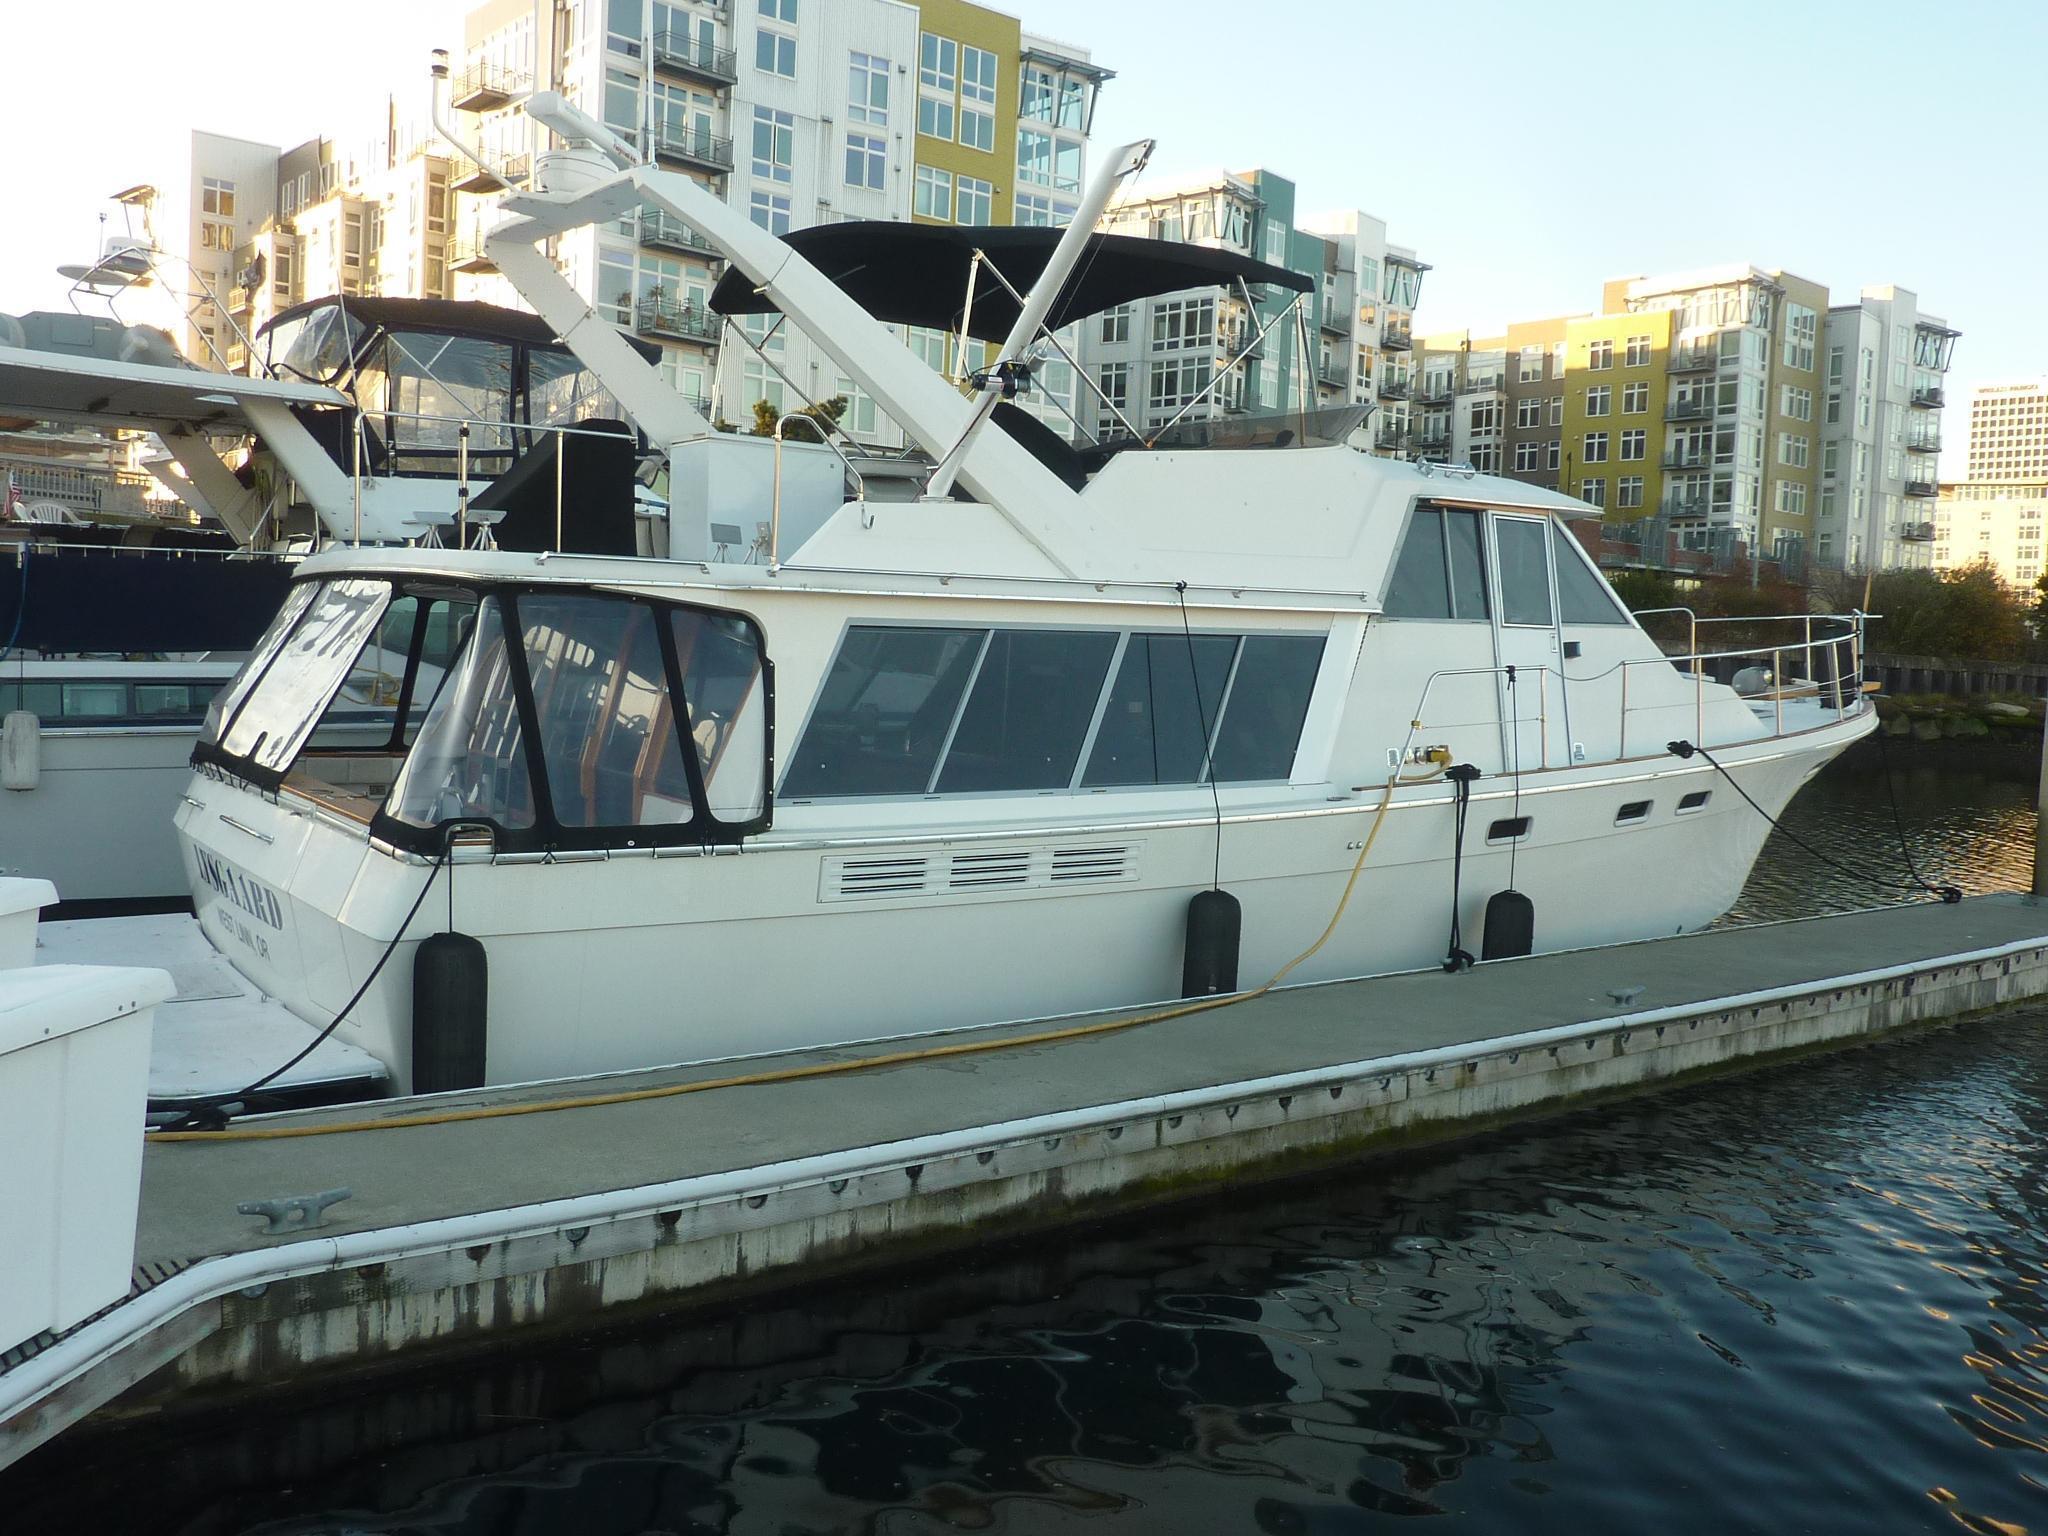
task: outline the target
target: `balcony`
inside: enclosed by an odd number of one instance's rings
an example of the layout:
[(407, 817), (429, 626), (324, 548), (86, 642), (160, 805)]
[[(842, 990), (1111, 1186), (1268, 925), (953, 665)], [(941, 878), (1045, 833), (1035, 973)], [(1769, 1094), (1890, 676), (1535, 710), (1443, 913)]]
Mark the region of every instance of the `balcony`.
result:
[(1390, 351), (1405, 351), (1412, 350), (1412, 329), (1409, 325), (1389, 323), (1383, 330), (1381, 336), (1382, 349)]
[(1711, 497), (1705, 492), (1684, 493), (1674, 492), (1663, 498), (1659, 509), (1662, 515), (1676, 519), (1699, 519), (1708, 517), (1712, 509)]
[(1457, 393), (1456, 386), (1448, 381), (1437, 383), (1425, 383), (1417, 389), (1414, 397), (1421, 405), (1447, 405), (1453, 401)]
[(450, 270), (465, 273), (489, 273), (497, 271), (495, 264), (484, 250), (481, 236), (457, 236), (449, 240), (447, 247), (447, 263)]
[(720, 85), (731, 85), (737, 78), (735, 50), (714, 47), (708, 41), (693, 37), (687, 31), (678, 29), (655, 33), (650, 42), (650, 61), (655, 69)]
[(1914, 389), (1911, 394), (1911, 404), (1916, 407), (1935, 409), (1941, 408), (1945, 402), (1944, 391), (1939, 387), (1927, 386)]
[(1414, 449), (1419, 454), (1447, 454), (1451, 448), (1452, 438), (1448, 430), (1440, 428), (1424, 428), (1417, 432), (1413, 440)]
[(1349, 337), (1352, 332), (1348, 314), (1340, 309), (1326, 307), (1321, 310), (1319, 323), (1322, 330), (1338, 336)]
[(1379, 428), (1375, 438), (1375, 446), (1382, 450), (1398, 451), (1406, 447), (1410, 440), (1410, 435), (1405, 427), (1388, 425)]
[(1407, 380), (1390, 380), (1380, 384), (1377, 391), (1378, 397), (1383, 400), (1402, 401), (1409, 399), (1411, 394), (1411, 383)]
[(451, 88), (450, 104), (457, 110), (480, 113), (503, 107), (528, 90), (526, 80), (496, 66), (480, 63), (471, 67), (456, 78)]
[(1705, 448), (1668, 450), (1662, 457), (1661, 464), (1664, 469), (1700, 469), (1708, 467), (1712, 461), (1712, 452)]
[(1907, 497), (1922, 498), (1936, 498), (1939, 494), (1939, 485), (1932, 480), (1910, 478), (1905, 481), (1904, 490)]
[(474, 194), (494, 193), (525, 180), (528, 174), (528, 157), (523, 155), (510, 157), (496, 164), (472, 165), (466, 175), (452, 183), (453, 189), (459, 192)]
[(1920, 432), (1909, 436), (1904, 446), (1908, 453), (1940, 453), (1942, 446), (1941, 438), (1938, 432)]
[(1694, 399), (1673, 401), (1665, 410), (1664, 420), (1674, 422), (1705, 420), (1711, 419), (1714, 413), (1713, 403), (1705, 400)]
[(642, 297), (635, 303), (634, 316), (635, 330), (642, 335), (714, 344), (718, 340), (722, 323), (721, 317), (688, 300), (681, 300), (656, 291)]
[(1333, 362), (1318, 363), (1316, 371), (1316, 379), (1323, 386), (1340, 389), (1347, 388), (1350, 382), (1348, 372), (1341, 364)]
[(704, 130), (658, 125), (650, 131), (650, 149), (657, 160), (719, 172), (730, 172), (733, 166), (733, 141), (717, 137)]
[(684, 253), (695, 253), (722, 259), (722, 252), (694, 229), (659, 211), (643, 211), (638, 220), (638, 242), (647, 247)]
[(1717, 369), (1719, 360), (1717, 352), (1713, 349), (1697, 349), (1693, 350), (1673, 350), (1668, 357), (1667, 370), (1672, 373), (1708, 372)]
[(1899, 531), (1899, 537), (1902, 541), (1916, 543), (1932, 543), (1935, 538), (1935, 526), (1931, 521), (1901, 524)]

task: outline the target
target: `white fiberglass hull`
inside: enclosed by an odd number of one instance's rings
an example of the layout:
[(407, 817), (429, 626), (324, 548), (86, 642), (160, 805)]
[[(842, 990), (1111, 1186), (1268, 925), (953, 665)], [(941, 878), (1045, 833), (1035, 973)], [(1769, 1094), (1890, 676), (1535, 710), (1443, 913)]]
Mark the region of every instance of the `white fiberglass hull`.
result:
[(41, 731), (38, 780), (33, 789), (0, 792), (0, 875), (50, 879), (64, 900), (178, 900), (189, 894), (187, 873), (173, 828), (173, 814), (191, 777), (190, 759), (198, 727), (186, 726)]
[[(1143, 1003), (1179, 996), (1186, 903), (1218, 867), (1217, 829), (1202, 803), (1180, 796), (1174, 815), (935, 837), (835, 839), (780, 827), (738, 853), (689, 857), (617, 856), (562, 862), (456, 863), (452, 927), (482, 939), (489, 959), (488, 1082), (523, 1081), (871, 1039)], [(1534, 902), (1536, 948), (1546, 951), (1666, 935), (1706, 926), (1733, 904), (1770, 828), (1705, 761), (1663, 757), (1524, 775), (1519, 810), (1505, 780), (1486, 779), (1469, 808), (1460, 907), (1466, 948), (1479, 951), (1488, 897), (1512, 883)], [(202, 776), (179, 817), (201, 920), (210, 938), (257, 984), (314, 1023), (326, 1024), (363, 981), (418, 895), (431, 867), (372, 847), (361, 830), (303, 805)], [(1243, 903), (1240, 986), (1258, 986), (1314, 941), (1336, 909), (1381, 797), (1375, 788), (1331, 802), (1260, 809), (1225, 797), (1219, 881)], [(1428, 966), (1445, 957), (1451, 917), (1453, 807), (1447, 783), (1401, 789), (1330, 943), (1289, 977), (1290, 984)], [(410, 952), (417, 939), (450, 926), (448, 885), (437, 882), (394, 956), (339, 1033), (389, 1063), (402, 1088), (410, 1074)], [(1810, 776), (1872, 725), (1868, 715), (1722, 754), (1738, 782), (1774, 816)], [(1486, 841), (1493, 822), (1528, 815), (1530, 835), (1515, 849)], [(1646, 799), (1650, 813), (1618, 826), (1620, 808)], [(1705, 791), (1705, 805), (1681, 813), (1681, 798)]]

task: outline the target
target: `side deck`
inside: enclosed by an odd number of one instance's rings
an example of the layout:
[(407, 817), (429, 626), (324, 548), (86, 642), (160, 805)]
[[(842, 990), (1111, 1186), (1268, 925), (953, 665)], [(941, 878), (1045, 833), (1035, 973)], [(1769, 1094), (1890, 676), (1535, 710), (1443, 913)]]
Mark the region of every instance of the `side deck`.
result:
[[(1499, 962), (1460, 975), (1420, 972), (1282, 991), (1229, 1007), (1126, 1027), (1112, 1014), (871, 1047), (268, 1116), (221, 1135), (151, 1140), (145, 1154), (135, 1288), (127, 1300), (68, 1332), (0, 1357), (0, 1466), (115, 1399), (137, 1409), (281, 1386), (329, 1368), (371, 1365), (532, 1328), (588, 1326), (615, 1309), (703, 1303), (1033, 1227), (1048, 1228), (1214, 1186), (1510, 1123), (1589, 1102), (2048, 994), (2048, 904), (1998, 895)], [(269, 1234), (237, 1204), (347, 1189), (318, 1229)]]

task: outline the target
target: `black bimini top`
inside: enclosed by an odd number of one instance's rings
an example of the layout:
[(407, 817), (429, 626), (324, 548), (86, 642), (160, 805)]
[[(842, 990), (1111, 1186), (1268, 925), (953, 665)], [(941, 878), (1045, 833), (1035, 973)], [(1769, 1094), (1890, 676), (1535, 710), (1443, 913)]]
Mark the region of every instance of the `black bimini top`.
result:
[[(782, 238), (872, 315), (884, 323), (958, 331), (971, 270), (977, 249), (1020, 294), (1028, 294), (1040, 277), (1065, 231), (1043, 226), (948, 226), (865, 221), (818, 225), (794, 231)], [(1047, 317), (1053, 330), (1121, 304), (1187, 289), (1246, 283), (1309, 293), (1314, 283), (1308, 276), (1231, 251), (1140, 237), (1097, 233)], [(1003, 342), (1021, 307), (992, 275), (978, 272), (967, 334), (984, 341)], [(729, 267), (710, 297), (710, 308), (724, 315), (774, 313), (775, 305), (737, 267)]]
[[(259, 338), (311, 312), (337, 306), (366, 330), (381, 329), (409, 332), (444, 333), (542, 349), (564, 349), (551, 326), (535, 314), (478, 301), (349, 295), (331, 295), (299, 303), (278, 313), (257, 332)], [(660, 346), (628, 335), (626, 341), (650, 361), (660, 358)]]

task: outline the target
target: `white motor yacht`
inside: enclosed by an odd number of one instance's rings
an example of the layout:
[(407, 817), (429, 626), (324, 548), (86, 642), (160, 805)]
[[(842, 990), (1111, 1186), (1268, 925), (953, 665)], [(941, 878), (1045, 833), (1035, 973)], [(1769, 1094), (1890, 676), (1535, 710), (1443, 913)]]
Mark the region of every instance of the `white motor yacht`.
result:
[[(1002, 324), (1003, 362), (965, 399), (887, 329), (959, 294), (958, 271), (905, 268), (935, 248), (907, 226), (841, 226), (838, 277), (682, 176), (644, 166), (556, 98), (532, 104), (568, 144), (487, 242), (498, 266), (603, 375), (607, 331), (536, 248), (564, 230), (651, 206), (696, 228), (732, 261), (741, 295), (800, 324), (930, 456), (916, 500), (845, 499), (812, 528), (777, 501), (766, 562), (723, 563), (705, 529), (722, 520), (719, 434), (676, 414), (666, 558), (367, 544), (307, 559), (276, 623), (210, 713), (177, 822), (204, 931), (262, 991), (383, 1060), (401, 1091), (551, 1078), (1144, 1004), (1194, 991), (1312, 982), (1439, 963), (1454, 927), (1495, 954), (1598, 944), (1700, 928), (1731, 906), (1770, 826), (1797, 788), (1875, 723), (1859, 687), (1861, 622), (1797, 617), (1760, 648), (1666, 656), (1619, 602), (1571, 529), (1595, 511), (1567, 496), (1467, 470), (1377, 459), (1298, 416), (1291, 427), (1193, 447), (1140, 438), (1090, 457), (1063, 454), (1002, 408), (1044, 331), (1111, 301), (1190, 285), (1181, 250), (1089, 233), (1115, 182), (1150, 146), (1120, 150), (1070, 230), (1040, 232), (1036, 285), (982, 294), (976, 325)], [(470, 1066), (452, 1072), (410, 958), (444, 930), (476, 940)], [(378, 745), (333, 741), (336, 712), (371, 645), (412, 657)], [(1235, 899), (1242, 931), (1212, 930), (1191, 950), (1190, 904), (1216, 889)], [(1208, 280), (1300, 286), (1285, 270), (1204, 250)], [(1486, 934), (1496, 895), (1526, 896), (1534, 932)], [(859, 302), (863, 271), (894, 291)], [(631, 410), (636, 381), (606, 378)]]

